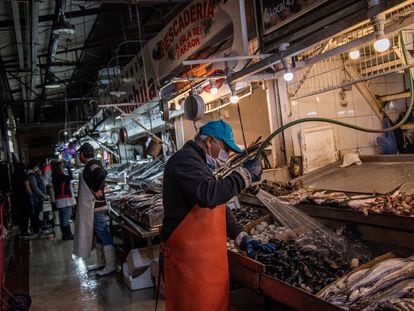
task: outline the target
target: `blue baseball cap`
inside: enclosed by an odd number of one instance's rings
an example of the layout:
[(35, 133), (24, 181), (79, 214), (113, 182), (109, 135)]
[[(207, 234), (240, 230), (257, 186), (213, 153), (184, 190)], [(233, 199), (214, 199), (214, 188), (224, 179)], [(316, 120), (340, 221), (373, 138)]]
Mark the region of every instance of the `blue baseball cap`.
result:
[(211, 136), (221, 140), (232, 150), (237, 153), (242, 153), (243, 151), (236, 145), (234, 141), (234, 137), (232, 129), (229, 124), (222, 120), (215, 121), (211, 121), (207, 123), (200, 128), (199, 134), (204, 135)]

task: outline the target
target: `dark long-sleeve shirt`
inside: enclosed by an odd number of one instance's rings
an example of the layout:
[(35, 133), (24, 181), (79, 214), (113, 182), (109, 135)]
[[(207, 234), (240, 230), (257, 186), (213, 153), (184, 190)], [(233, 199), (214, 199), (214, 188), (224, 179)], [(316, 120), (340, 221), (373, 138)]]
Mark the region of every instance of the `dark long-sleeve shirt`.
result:
[[(88, 186), (95, 197), (95, 209), (100, 208), (106, 206), (106, 201), (104, 192), (105, 184), (105, 180), (107, 173), (100, 162), (95, 159), (90, 159), (86, 164), (83, 173), (83, 177), (85, 182)], [(96, 196), (95, 192), (102, 189), (102, 195)]]
[[(242, 177), (238, 173), (234, 172), (222, 179), (216, 179), (210, 172), (206, 164), (206, 155), (202, 148), (198, 146), (195, 142), (189, 141), (178, 151), (170, 158), (166, 165), (164, 172), (163, 199), (164, 209), (164, 217), (162, 238), (165, 242), (175, 229), (196, 204), (202, 207), (209, 208), (213, 208), (218, 205), (226, 203), (234, 196), (241, 192), (244, 187), (244, 182)], [(226, 211), (227, 233), (229, 237), (234, 239), (243, 229), (235, 220), (230, 210), (227, 207)]]

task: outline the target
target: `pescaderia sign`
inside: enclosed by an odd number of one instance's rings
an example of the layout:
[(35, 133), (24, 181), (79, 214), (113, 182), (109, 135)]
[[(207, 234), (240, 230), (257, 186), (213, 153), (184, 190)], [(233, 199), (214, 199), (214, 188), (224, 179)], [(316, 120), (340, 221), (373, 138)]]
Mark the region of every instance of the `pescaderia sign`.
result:
[[(137, 111), (142, 105), (159, 100), (158, 93), (163, 81), (177, 75), (182, 67), (182, 62), (198, 51), (210, 46), (215, 46), (224, 40), (232, 37), (231, 45), (228, 49), (236, 55), (242, 55), (243, 51), (242, 42), (240, 38), (241, 25), (239, 1), (233, 0), (197, 0), (189, 3), (178, 16), (173, 19), (158, 35), (151, 39), (131, 61), (122, 70), (120, 75), (112, 80), (110, 85), (101, 95), (100, 104), (111, 104), (115, 105), (125, 103), (132, 105), (118, 107), (127, 113)], [(130, 135), (140, 135), (142, 129), (134, 124), (128, 122), (127, 129)], [(127, 94), (116, 97), (109, 95), (110, 91), (122, 91)], [(152, 122), (152, 128), (156, 128), (163, 119), (158, 117)], [(151, 128), (149, 120), (144, 118), (140, 121), (146, 128)], [(158, 115), (155, 111), (151, 115)]]
[(242, 43), (240, 39), (240, 30), (241, 26), (239, 1), (233, 0), (227, 1), (199, 0), (197, 1), (191, 1), (189, 5), (176, 17), (155, 37), (149, 41), (148, 46), (151, 56), (152, 67), (155, 75), (161, 81), (177, 72), (183, 62), (196, 52), (211, 45), (216, 45), (231, 36), (233, 40), (231, 50), (240, 56), (242, 52)]
[(261, 7), (262, 19), (262, 24), (263, 32), (265, 35), (270, 33), (308, 12), (328, 1), (329, 0), (261, 0), (260, 3)]

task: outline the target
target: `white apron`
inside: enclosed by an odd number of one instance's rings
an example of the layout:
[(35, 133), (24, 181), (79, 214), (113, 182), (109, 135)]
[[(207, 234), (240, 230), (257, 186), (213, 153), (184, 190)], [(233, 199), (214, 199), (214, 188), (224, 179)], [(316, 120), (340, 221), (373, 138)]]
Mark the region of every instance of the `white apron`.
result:
[(89, 257), (92, 249), (93, 235), (94, 211), (95, 198), (93, 194), (84, 180), (82, 173), (79, 177), (79, 186), (77, 207), (76, 214), (76, 222), (74, 238), (73, 250), (73, 254), (80, 257)]

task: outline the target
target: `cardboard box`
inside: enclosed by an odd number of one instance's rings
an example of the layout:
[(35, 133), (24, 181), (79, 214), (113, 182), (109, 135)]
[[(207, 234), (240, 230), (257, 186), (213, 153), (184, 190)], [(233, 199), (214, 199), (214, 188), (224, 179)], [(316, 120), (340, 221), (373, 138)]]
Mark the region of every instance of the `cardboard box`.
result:
[(150, 288), (154, 286), (151, 278), (151, 270), (149, 266), (147, 268), (143, 273), (136, 277), (132, 277), (129, 272), (127, 263), (123, 263), (123, 276), (124, 282), (130, 290), (137, 290), (141, 289)]
[(143, 249), (132, 249), (129, 253), (127, 257), (126, 263), (127, 263), (129, 274), (129, 276), (133, 277), (133, 278), (138, 276), (144, 272), (149, 266), (151, 262), (151, 260), (147, 254), (147, 250)]

